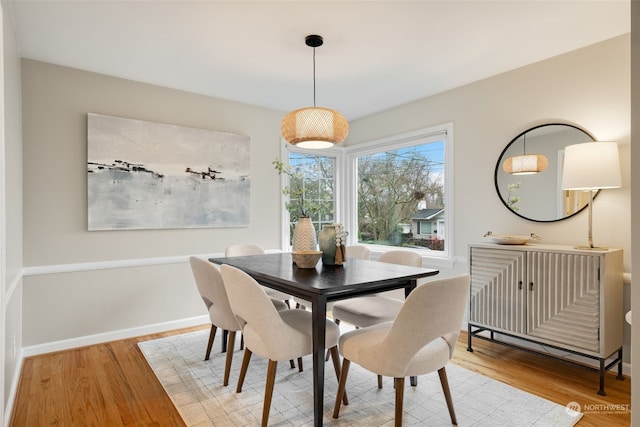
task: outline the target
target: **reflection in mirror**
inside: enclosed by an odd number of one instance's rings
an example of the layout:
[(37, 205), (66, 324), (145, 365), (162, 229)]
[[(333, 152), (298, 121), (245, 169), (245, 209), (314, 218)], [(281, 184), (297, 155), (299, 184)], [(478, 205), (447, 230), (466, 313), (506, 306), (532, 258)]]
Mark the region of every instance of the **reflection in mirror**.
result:
[[(495, 185), (499, 196), (504, 205), (517, 215), (529, 220), (541, 222), (550, 222), (568, 218), (583, 209), (589, 201), (588, 193), (579, 191), (562, 191), (561, 186), (564, 147), (569, 145), (594, 141), (593, 137), (585, 131), (573, 125), (555, 123), (537, 126), (523, 132), (510, 141), (499, 158), (495, 170)], [(547, 167), (541, 172), (523, 175), (510, 174), (505, 171), (504, 164), (507, 159), (523, 155), (525, 151), (524, 144), (526, 140), (526, 153), (534, 153), (544, 156), (548, 161)]]

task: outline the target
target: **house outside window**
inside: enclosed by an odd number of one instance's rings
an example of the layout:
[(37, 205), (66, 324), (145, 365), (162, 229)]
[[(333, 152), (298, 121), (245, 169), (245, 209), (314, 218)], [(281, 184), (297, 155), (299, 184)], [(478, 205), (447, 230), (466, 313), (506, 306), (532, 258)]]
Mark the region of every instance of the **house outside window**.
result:
[(429, 209), (419, 209), (412, 217), (412, 230), (415, 238), (421, 240), (423, 244), (430, 249), (435, 250), (441, 250), (446, 239), (445, 216), (445, 212), (444, 208), (433, 208)]

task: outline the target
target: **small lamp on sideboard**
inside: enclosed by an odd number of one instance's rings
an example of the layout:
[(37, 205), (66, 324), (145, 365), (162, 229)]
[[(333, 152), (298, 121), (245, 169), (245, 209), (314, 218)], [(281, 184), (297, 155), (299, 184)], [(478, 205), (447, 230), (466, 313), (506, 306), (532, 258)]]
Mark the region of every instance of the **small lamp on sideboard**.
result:
[(575, 246), (579, 249), (607, 249), (602, 247), (594, 247), (592, 235), (592, 216), (593, 194), (595, 190), (621, 188), (621, 178), (618, 146), (617, 142), (589, 142), (565, 147), (562, 180), (562, 190), (581, 190), (589, 192), (588, 215), (588, 246)]

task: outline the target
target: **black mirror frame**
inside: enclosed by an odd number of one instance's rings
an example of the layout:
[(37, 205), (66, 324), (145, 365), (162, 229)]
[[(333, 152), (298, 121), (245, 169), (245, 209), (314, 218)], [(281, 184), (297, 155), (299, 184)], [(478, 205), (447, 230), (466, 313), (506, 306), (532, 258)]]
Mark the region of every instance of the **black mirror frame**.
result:
[[(570, 127), (582, 132), (593, 141), (597, 141), (592, 134), (584, 129), (574, 124), (558, 122), (552, 123), (545, 123), (527, 129), (520, 133), (507, 144), (498, 158), (494, 172), (494, 186), (499, 199), (505, 207), (510, 212), (519, 217), (532, 222), (547, 223), (556, 222), (568, 219), (582, 212), (588, 206), (586, 205), (570, 215), (564, 217), (551, 220), (547, 220), (533, 219), (520, 214), (509, 207), (505, 200), (502, 198), (498, 184), (498, 174), (502, 164), (504, 155), (511, 146), (513, 144), (525, 134), (532, 131), (543, 127), (552, 126), (563, 126)], [(598, 190), (594, 195), (594, 199), (599, 194)]]

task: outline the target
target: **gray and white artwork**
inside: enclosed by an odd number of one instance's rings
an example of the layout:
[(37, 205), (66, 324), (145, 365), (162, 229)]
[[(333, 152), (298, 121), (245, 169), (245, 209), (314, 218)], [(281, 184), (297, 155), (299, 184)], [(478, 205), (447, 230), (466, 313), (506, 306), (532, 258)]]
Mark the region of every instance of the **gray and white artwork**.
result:
[(88, 161), (87, 165), (88, 199), (88, 230), (159, 229), (225, 227), (241, 227), (250, 225), (250, 145), (248, 136), (88, 113)]

